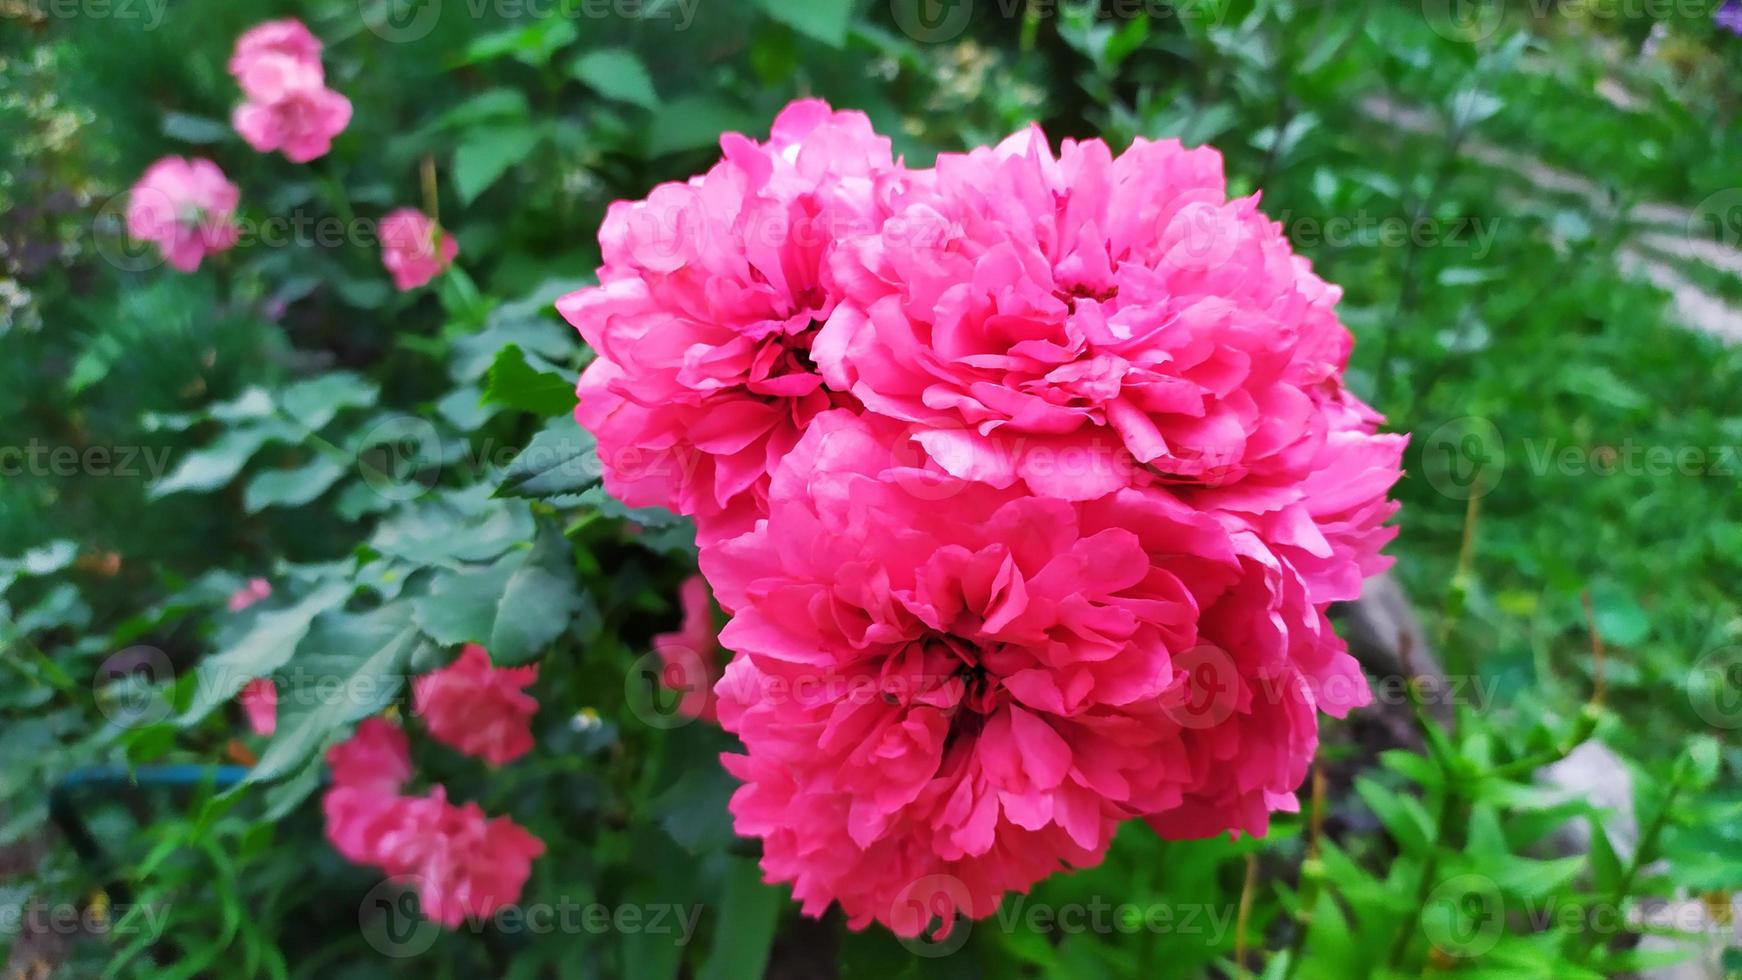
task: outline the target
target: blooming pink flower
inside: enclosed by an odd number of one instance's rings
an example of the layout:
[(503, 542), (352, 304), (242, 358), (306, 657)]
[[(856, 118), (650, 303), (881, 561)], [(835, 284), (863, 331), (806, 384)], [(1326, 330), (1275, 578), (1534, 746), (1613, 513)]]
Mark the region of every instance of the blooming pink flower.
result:
[(333, 138), (345, 129), (351, 117), (352, 105), (346, 97), (323, 86), (285, 88), (283, 98), (269, 102), (248, 101), (237, 107), (233, 115), (233, 124), (239, 134), (258, 152), (282, 151), (285, 157), (295, 163), (307, 162), (328, 153)]
[(328, 759), (334, 782), (322, 801), (329, 840), (348, 861), (380, 868), (390, 875), (416, 882), (424, 915), (453, 929), (467, 916), (486, 917), (503, 905), (516, 902), (530, 872), (530, 862), (545, 850), (541, 841), (507, 818), (486, 819), (477, 804), (449, 805), (443, 786), (421, 797), (400, 794), (412, 772), (404, 730), (380, 717), (364, 721), (350, 739), (330, 749)]
[(662, 661), (661, 681), (667, 688), (682, 693), (677, 710), (685, 716), (711, 721), (716, 719), (712, 689), (720, 674), (718, 632), (714, 624), (713, 608), (706, 580), (698, 575), (685, 579), (680, 592), (683, 617), (681, 629), (676, 632), (656, 635), (651, 642)]
[(285, 19), (260, 24), (240, 37), (228, 66), (247, 98), (233, 113), (233, 125), (246, 141), (259, 152), (282, 151), (292, 162), (303, 163), (326, 154), (333, 138), (347, 126), (353, 109), (348, 99), (326, 87), (320, 58), (321, 44), (298, 20)]
[(537, 665), (512, 668), (495, 668), (483, 646), (467, 643), (454, 663), (413, 680), (414, 709), (435, 739), (467, 755), (481, 758), (493, 765), (502, 765), (524, 755), (535, 744), (528, 725), (537, 708), (537, 701), (523, 690), (537, 679)]
[(831, 269), (843, 295), (811, 350), (828, 385), (850, 391), (872, 411), (925, 426), (916, 441), (954, 475), (1069, 499), (1092, 499), (1122, 486), (1147, 483), (1224, 486), (1252, 477), (1286, 487), (1299, 481), (1326, 435), (1319, 404), (1341, 396), (1339, 378), (1352, 341), (1331, 310), (1341, 291), (1319, 279), (1257, 207), (1257, 195), (1229, 201), (1217, 151), (1140, 139), (1116, 158), (1102, 141), (1065, 142), (1056, 158), (1033, 127), (994, 147), (943, 156), (891, 196), (885, 228), (836, 249)]
[(487, 819), (476, 803), (449, 804), (443, 788), (437, 785), (426, 797), (402, 797), (395, 803), (376, 842), (376, 864), (393, 876), (409, 878), (417, 884), (423, 915), (450, 928), (457, 928), (466, 917), (484, 918), (519, 899), (534, 859), (544, 852), (543, 842), (507, 817)]
[(388, 214), (381, 222), (380, 231), (383, 264), (392, 275), (396, 288), (402, 291), (411, 290), (426, 283), (447, 268), (457, 255), (458, 247), (454, 237), (438, 226), (426, 215), (414, 208), (400, 208)]
[(269, 736), (275, 733), (278, 696), (274, 682), (268, 678), (258, 678), (248, 682), (237, 696), (253, 732), (258, 735)]
[(232, 612), (239, 612), (270, 596), (273, 592), (270, 583), (266, 578), (256, 577), (250, 579), (244, 586), (230, 595), (227, 601), (227, 607)]
[(178, 271), (193, 272), (205, 255), (225, 251), (235, 244), (240, 234), (233, 217), (239, 202), (239, 191), (210, 160), (173, 157), (162, 158), (147, 168), (130, 192), (126, 218), (129, 233), (135, 240), (155, 242), (166, 260)]
[[(719, 639), (739, 654), (716, 687), (721, 725), (739, 736), (747, 752), (724, 759), (744, 784), (730, 804), (739, 832), (763, 838), (763, 867), (770, 880), (789, 881), (809, 914), (838, 901), (855, 927), (876, 919), (904, 936), (921, 932), (934, 912), (985, 916), (1007, 890), (1023, 890), (1060, 867), (1097, 863), (1121, 819), (1190, 809), (1170, 830), (1262, 830), (1272, 810), (1290, 805), (1316, 744), (1316, 708), (1343, 711), (1368, 697), (1359, 673), (1294, 571), (1236, 517), (1199, 511), (1162, 488), (1126, 488), (1079, 503), (948, 477), (936, 465), (898, 466), (911, 433), (895, 422), (838, 411), (817, 416), (771, 480), (768, 517), (747, 534), (702, 551), (703, 570), (733, 617)], [(952, 908), (915, 907), (905, 899), (914, 883), (936, 876), (961, 885), (943, 895)], [(1340, 700), (1320, 704), (1320, 688)]]
[(245, 32), (237, 40), (228, 68), (233, 76), (241, 76), (254, 59), (265, 54), (281, 55), (319, 66), (322, 44), (301, 21), (294, 18), (285, 18), (261, 23)]
[(816, 99), (792, 103), (778, 116), (766, 144), (728, 133), (721, 141), (725, 158), (700, 178), (657, 186), (644, 201), (612, 203), (599, 233), (603, 259), (598, 285), (567, 295), (556, 305), (599, 355), (580, 378), (577, 420), (597, 436), (607, 489), (631, 506), (662, 506), (695, 518), (704, 544), (747, 529), (763, 511), (769, 474), (815, 414), (851, 400), (826, 389), (810, 357), (811, 344), (837, 302), (829, 258), (843, 232), (866, 224), (882, 179), (893, 171), (888, 140), (876, 135), (860, 112), (835, 112)]
[(397, 807), (402, 787), (412, 774), (406, 735), (400, 727), (379, 717), (364, 720), (349, 739), (330, 748), (327, 761), (334, 781), (322, 800), (327, 835), (334, 848), (352, 863), (380, 865), (380, 840), (399, 820)]

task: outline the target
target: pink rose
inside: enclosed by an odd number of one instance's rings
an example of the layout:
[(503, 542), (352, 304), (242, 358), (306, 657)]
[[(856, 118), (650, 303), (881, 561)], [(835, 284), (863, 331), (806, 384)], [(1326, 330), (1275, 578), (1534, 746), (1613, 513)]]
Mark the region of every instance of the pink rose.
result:
[(253, 732), (258, 735), (269, 736), (275, 733), (278, 697), (275, 683), (267, 678), (257, 678), (247, 683), (237, 696)]
[(840, 236), (865, 222), (884, 174), (892, 170), (888, 140), (876, 135), (862, 113), (832, 111), (818, 100), (790, 104), (780, 115), (766, 144), (728, 133), (721, 140), (725, 158), (700, 178), (657, 186), (643, 201), (612, 203), (599, 235), (603, 258), (598, 285), (567, 295), (556, 306), (599, 355), (579, 380), (577, 419), (597, 437), (606, 486), (630, 506), (661, 506), (695, 518), (704, 543), (748, 529), (764, 508), (768, 475), (815, 415), (853, 399), (825, 388), (809, 349), (837, 301), (829, 260)]
[(228, 66), (247, 99), (233, 111), (233, 124), (240, 135), (258, 152), (282, 151), (292, 162), (303, 163), (328, 153), (333, 138), (347, 127), (353, 109), (348, 99), (325, 86), (320, 43), (298, 20), (286, 19), (260, 24), (240, 36)]
[(528, 725), (537, 709), (537, 701), (523, 690), (537, 679), (537, 665), (512, 668), (495, 668), (483, 646), (467, 643), (458, 658), (448, 666), (416, 678), (413, 682), (414, 709), (434, 739), (467, 755), (481, 758), (493, 765), (503, 765), (525, 754), (535, 744)]
[(272, 587), (266, 578), (255, 577), (250, 579), (244, 586), (231, 594), (227, 601), (227, 607), (232, 612), (239, 612), (272, 595)]
[(458, 245), (453, 236), (438, 226), (426, 215), (414, 208), (400, 208), (390, 213), (381, 221), (380, 232), (383, 264), (392, 276), (396, 287), (402, 291), (411, 290), (426, 283), (446, 269), (457, 255)]
[(210, 160), (164, 157), (149, 166), (130, 191), (126, 218), (129, 235), (137, 240), (155, 242), (166, 260), (178, 271), (193, 272), (205, 255), (224, 251), (235, 245), (240, 233), (233, 217), (239, 202), (239, 191)]
[(720, 674), (718, 633), (706, 580), (698, 575), (686, 579), (680, 590), (683, 619), (680, 631), (656, 635), (651, 642), (662, 661), (661, 681), (668, 688), (681, 694), (677, 711), (688, 717), (711, 721), (716, 720), (712, 689)]

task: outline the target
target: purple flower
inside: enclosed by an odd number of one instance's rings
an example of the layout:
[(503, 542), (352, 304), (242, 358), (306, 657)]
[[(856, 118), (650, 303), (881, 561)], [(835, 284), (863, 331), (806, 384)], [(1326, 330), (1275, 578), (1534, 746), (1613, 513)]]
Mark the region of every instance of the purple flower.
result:
[(1726, 0), (1714, 14), (1714, 22), (1717, 26), (1728, 30), (1742, 37), (1742, 0)]

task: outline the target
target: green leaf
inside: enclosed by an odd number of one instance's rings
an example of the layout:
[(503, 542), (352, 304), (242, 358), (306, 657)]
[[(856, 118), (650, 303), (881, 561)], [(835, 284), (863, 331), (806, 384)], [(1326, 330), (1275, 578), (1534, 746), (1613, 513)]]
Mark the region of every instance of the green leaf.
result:
[(760, 870), (755, 862), (744, 858), (732, 858), (727, 869), (720, 914), (715, 930), (713, 944), (705, 966), (699, 975), (699, 980), (734, 980), (739, 977), (763, 977), (784, 897), (781, 890), (762, 882)]
[(255, 474), (244, 487), (244, 509), (251, 514), (272, 507), (298, 507), (313, 501), (328, 489), (344, 475), (347, 468), (331, 456), (323, 454), (296, 468), (269, 470)]
[(413, 601), (417, 623), (433, 639), (446, 646), (469, 642), (483, 645), (497, 664), (520, 664), (536, 658), (565, 629), (582, 604), (566, 542), (554, 528), (544, 527), (531, 549), (514, 550), (487, 568), (447, 571), (436, 577), (429, 594)]
[(1405, 797), (1395, 793), (1369, 778), (1363, 777), (1356, 780), (1356, 791), (1404, 851), (1419, 853), (1430, 850), (1434, 831), (1432, 821), (1413, 797)]
[(1637, 645), (1650, 635), (1651, 625), (1649, 616), (1629, 591), (1610, 583), (1596, 585), (1591, 591), (1593, 614), (1597, 630), (1607, 643), (1623, 647)]
[(669, 102), (662, 111), (654, 116), (647, 136), (647, 151), (650, 157), (713, 146), (722, 132), (747, 130), (754, 127), (756, 120), (743, 108), (710, 96), (691, 96)]
[(581, 492), (597, 483), (601, 473), (592, 435), (570, 417), (562, 416), (551, 419), (504, 471), (498, 495), (508, 497), (526, 497), (540, 499)]
[(475, 38), (458, 60), (459, 65), (471, 64), (508, 55), (536, 68), (547, 64), (555, 52), (577, 40), (579, 36), (578, 30), (570, 20), (560, 17), (551, 17), (535, 21), (523, 27), (507, 29)]
[(586, 52), (570, 65), (570, 75), (608, 98), (652, 109), (659, 107), (659, 100), (652, 78), (636, 53), (624, 48), (607, 48)]
[(268, 442), (289, 440), (294, 434), (288, 426), (269, 420), (260, 424), (226, 431), (207, 446), (184, 455), (173, 471), (150, 488), (148, 495), (152, 500), (183, 491), (208, 492), (221, 488), (231, 482), (253, 456)]
[(369, 543), (374, 550), (422, 565), (452, 566), (492, 560), (515, 545), (531, 538), (537, 529), (529, 508), (524, 502), (490, 500), (485, 487), (481, 487), (444, 494), (393, 515), (379, 526)]
[(275, 780), (301, 771), (311, 758), (324, 751), (351, 724), (372, 715), (392, 701), (403, 684), (406, 668), (421, 640), (408, 603), (399, 602), (362, 614), (334, 613), (322, 618), (308, 634), (305, 652), (297, 659), (296, 668), (280, 684), (278, 721), (273, 737), (246, 779), (250, 783)]
[(352, 372), (340, 371), (290, 385), (279, 394), (278, 405), (284, 413), (311, 431), (317, 431), (325, 427), (340, 411), (351, 408), (371, 407), (376, 403), (379, 391), (375, 384)]
[(528, 363), (527, 356), (518, 345), (509, 344), (500, 351), (488, 371), (483, 397), (485, 401), (504, 405), (543, 416), (568, 416), (576, 406), (575, 383), (559, 374), (536, 369)]
[(790, 0), (756, 0), (770, 18), (786, 24), (799, 32), (836, 48), (844, 47), (855, 4), (852, 0), (804, 0), (797, 2)]
[(287, 663), (318, 615), (341, 604), (350, 595), (351, 587), (347, 583), (329, 582), (288, 608), (260, 613), (249, 631), (230, 648), (200, 661), (196, 670), (193, 699), (179, 721), (185, 726), (202, 720), (212, 709), (234, 697), (248, 681), (273, 674)]
[(531, 126), (505, 126), (485, 129), (471, 133), (455, 151), (453, 161), (453, 182), (456, 193), (463, 204), (469, 204), (499, 179), (509, 168), (529, 154), (539, 140), (540, 130)]
[(164, 136), (187, 143), (200, 144), (218, 143), (232, 138), (234, 131), (228, 123), (216, 119), (177, 112), (166, 112), (160, 128)]

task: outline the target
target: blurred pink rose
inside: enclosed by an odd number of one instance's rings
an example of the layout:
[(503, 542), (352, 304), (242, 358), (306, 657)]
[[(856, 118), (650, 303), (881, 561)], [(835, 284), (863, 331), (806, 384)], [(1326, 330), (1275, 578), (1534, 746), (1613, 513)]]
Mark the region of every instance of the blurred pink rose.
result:
[(454, 237), (434, 223), (428, 216), (413, 208), (400, 208), (388, 214), (381, 222), (382, 261), (400, 291), (407, 291), (425, 284), (448, 267), (457, 255), (458, 247)]
[(239, 191), (210, 160), (170, 157), (160, 159), (148, 167), (130, 191), (126, 220), (129, 234), (136, 240), (155, 242), (166, 260), (178, 271), (191, 272), (197, 269), (205, 255), (225, 251), (235, 244), (240, 234), (233, 217), (239, 202)]

